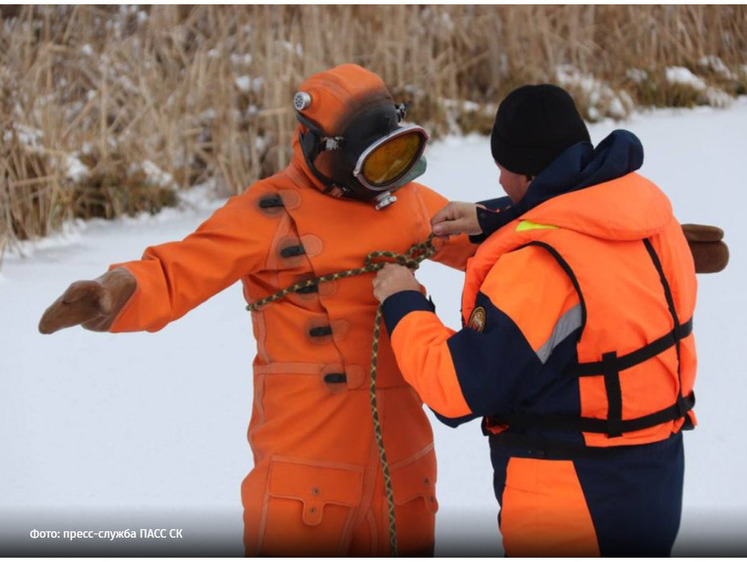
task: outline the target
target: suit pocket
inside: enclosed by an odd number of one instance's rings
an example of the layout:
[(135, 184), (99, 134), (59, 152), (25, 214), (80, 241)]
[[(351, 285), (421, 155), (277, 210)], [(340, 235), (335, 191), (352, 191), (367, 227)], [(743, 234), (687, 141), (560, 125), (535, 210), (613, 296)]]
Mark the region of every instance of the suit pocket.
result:
[(363, 482), (363, 468), (350, 465), (341, 465), (303, 460), (273, 459), (270, 466), (268, 488), (268, 499), (265, 505), (263, 527), (260, 531), (263, 537), (260, 550), (263, 554), (289, 556), (296, 555), (303, 556), (314, 555), (319, 556), (339, 554), (346, 548), (351, 532), (350, 527), (354, 510), (361, 501)]

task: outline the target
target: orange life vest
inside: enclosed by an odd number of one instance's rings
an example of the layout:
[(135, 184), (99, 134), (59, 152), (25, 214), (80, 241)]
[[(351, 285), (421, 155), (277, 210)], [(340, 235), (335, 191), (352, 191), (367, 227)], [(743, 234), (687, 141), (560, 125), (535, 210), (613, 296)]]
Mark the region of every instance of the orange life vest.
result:
[[(578, 294), (582, 310), (582, 329), (577, 345), (577, 361), (558, 376), (579, 377), (580, 414), (498, 413), (488, 418), (487, 429), (496, 434), (508, 428), (549, 428), (581, 431), (587, 446), (601, 447), (650, 443), (665, 439), (683, 427), (696, 424), (693, 412), (696, 356), (692, 325), (696, 293), (694, 264), (681, 228), (672, 215), (669, 201), (659, 189), (640, 175), (632, 173), (615, 180), (549, 200), (500, 229), (484, 242), (468, 266), (462, 306), (463, 322), (467, 323), (475, 306), (475, 297), (489, 271), (503, 254), (530, 245), (542, 247), (556, 259), (571, 279)], [(646, 204), (646, 222), (639, 225), (615, 224), (614, 220), (590, 224), (587, 219), (597, 207), (609, 206), (608, 190), (625, 190), (631, 205)], [(608, 212), (598, 216), (616, 216)]]

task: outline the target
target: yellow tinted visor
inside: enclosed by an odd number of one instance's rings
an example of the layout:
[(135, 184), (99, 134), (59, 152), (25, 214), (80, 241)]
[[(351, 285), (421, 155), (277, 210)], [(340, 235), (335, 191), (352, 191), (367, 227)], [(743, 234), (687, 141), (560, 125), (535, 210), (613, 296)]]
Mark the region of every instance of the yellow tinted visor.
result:
[(414, 165), (421, 153), (422, 146), (425, 140), (422, 134), (416, 130), (393, 138), (377, 147), (367, 155), (360, 172), (367, 182), (374, 186), (380, 186), (389, 184), (403, 175)]

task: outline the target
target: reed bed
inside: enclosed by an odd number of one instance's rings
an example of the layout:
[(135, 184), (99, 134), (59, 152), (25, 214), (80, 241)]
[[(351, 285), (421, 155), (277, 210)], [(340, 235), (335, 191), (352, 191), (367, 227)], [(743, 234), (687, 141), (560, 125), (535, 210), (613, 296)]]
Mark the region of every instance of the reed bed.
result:
[(624, 116), (636, 106), (723, 104), (745, 91), (747, 54), (747, 5), (603, 6), (324, 5), (176, 6), (4, 6), (0, 7), (0, 255), (17, 241), (46, 236), (74, 217), (114, 217), (159, 209), (176, 203), (178, 190), (209, 182), (222, 197), (236, 192), (287, 165), (295, 119), (290, 100), (304, 76), (343, 62), (356, 62), (382, 75), (398, 100), (412, 102), (410, 119), (427, 126), (434, 135), (489, 131), (496, 105), (503, 95), (521, 83), (559, 82), (573, 92), (587, 120)]

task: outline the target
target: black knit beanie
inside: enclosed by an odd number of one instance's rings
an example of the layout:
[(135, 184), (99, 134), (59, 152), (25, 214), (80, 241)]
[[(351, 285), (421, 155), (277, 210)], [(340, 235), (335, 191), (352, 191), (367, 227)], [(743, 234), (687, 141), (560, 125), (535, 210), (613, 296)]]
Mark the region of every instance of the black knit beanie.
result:
[(523, 86), (511, 92), (501, 103), (497, 112), (491, 136), (491, 149), (494, 160), (509, 171), (520, 174), (535, 176), (570, 146), (582, 141), (590, 142), (590, 136), (572, 97), (560, 87), (548, 84)]

